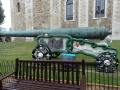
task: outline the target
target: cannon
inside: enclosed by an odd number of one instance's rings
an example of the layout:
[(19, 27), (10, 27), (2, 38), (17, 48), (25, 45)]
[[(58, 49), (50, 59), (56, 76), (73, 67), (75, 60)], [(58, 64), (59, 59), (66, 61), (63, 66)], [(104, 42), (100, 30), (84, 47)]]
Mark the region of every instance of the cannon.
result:
[[(10, 42), (12, 40), (10, 39), (12, 38), (8, 37), (4, 36), (6, 37), (0, 37), (0, 42)], [(2, 30), (6, 31), (11, 30), (9, 29), (5, 28), (7, 29), (0, 27), (0, 33)]]
[[(37, 41), (37, 46), (33, 49), (32, 54), (32, 56), (34, 60), (49, 59), (58, 57), (61, 53), (75, 53), (73, 54), (79, 53), (83, 54), (88, 55), (95, 58), (96, 60), (96, 66), (99, 71), (103, 70), (106, 72), (111, 72), (115, 71), (118, 65), (117, 50), (113, 48), (108, 45), (108, 41), (111, 42), (111, 39), (109, 38), (112, 33), (106, 28), (87, 27), (86, 27), (83, 27), (79, 28), (67, 28), (53, 29), (49, 29), (31, 30), (20, 30), (22, 31), (13, 30), (9, 32), (7, 31), (1, 30), (0, 35), (0, 37), (5, 37), (3, 36), (12, 37), (35, 37)], [(94, 39), (98, 39), (101, 41), (97, 43), (92, 40)]]

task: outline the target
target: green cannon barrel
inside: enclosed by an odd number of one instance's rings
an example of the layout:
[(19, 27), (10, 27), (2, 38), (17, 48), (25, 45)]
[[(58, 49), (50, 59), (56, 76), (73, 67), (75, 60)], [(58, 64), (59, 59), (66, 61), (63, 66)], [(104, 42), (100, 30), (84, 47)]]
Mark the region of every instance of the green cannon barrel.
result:
[(112, 33), (107, 29), (105, 28), (100, 28), (86, 27), (82, 27), (80, 28), (68, 28), (52, 29), (46, 29), (32, 30), (34, 29), (30, 30), (30, 29), (25, 30), (21, 30), (17, 31), (19, 30), (16, 30), (12, 31), (14, 30), (8, 31), (7, 31), (2, 28), (0, 31), (0, 35), (1, 37), (3, 36), (18, 37), (36, 37), (42, 34), (59, 35), (69, 35), (74, 38), (78, 38), (89, 39), (103, 39), (110, 34)]

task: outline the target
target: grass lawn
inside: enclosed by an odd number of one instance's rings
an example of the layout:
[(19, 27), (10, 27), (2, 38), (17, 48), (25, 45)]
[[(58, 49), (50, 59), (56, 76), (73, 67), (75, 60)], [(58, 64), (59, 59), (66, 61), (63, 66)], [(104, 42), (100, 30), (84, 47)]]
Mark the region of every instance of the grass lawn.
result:
[[(31, 55), (32, 53), (33, 48), (36, 46), (36, 42), (19, 42), (15, 41), (17, 42), (0, 42), (0, 60), (15, 60), (16, 58), (25, 59), (32, 59)], [(120, 41), (113, 41), (111, 44), (112, 47), (118, 50), (118, 57), (120, 60)], [(89, 56), (83, 55), (78, 55), (77, 60), (84, 59), (88, 61), (94, 61), (94, 59)]]
[(25, 59), (32, 59), (31, 54), (32, 56), (32, 49), (36, 46), (36, 42), (0, 42), (0, 60), (15, 60), (16, 58)]
[(118, 58), (120, 61), (120, 40), (115, 40), (117, 41), (113, 41), (110, 46), (116, 49), (117, 49), (118, 53)]

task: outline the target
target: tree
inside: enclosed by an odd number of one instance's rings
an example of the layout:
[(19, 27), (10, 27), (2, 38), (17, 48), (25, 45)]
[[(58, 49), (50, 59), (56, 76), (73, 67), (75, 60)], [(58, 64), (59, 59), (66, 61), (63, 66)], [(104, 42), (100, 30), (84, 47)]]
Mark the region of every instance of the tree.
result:
[(2, 24), (4, 20), (5, 17), (3, 8), (2, 7), (2, 3), (0, 1), (0, 24)]

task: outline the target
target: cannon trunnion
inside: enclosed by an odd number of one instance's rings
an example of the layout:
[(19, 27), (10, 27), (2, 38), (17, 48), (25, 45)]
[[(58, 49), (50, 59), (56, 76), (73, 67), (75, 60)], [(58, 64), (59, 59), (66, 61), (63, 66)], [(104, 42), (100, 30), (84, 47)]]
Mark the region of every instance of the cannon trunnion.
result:
[[(11, 37), (33, 37), (37, 38), (37, 45), (32, 52), (32, 55), (33, 59), (37, 60), (44, 59), (49, 59), (58, 57), (61, 53), (79, 53), (83, 54), (88, 55), (95, 58), (96, 60), (96, 64), (97, 70), (102, 71), (108, 72), (112, 72), (116, 70), (118, 65), (117, 50), (113, 48), (110, 47), (107, 42), (111, 39), (108, 38), (111, 33), (108, 29), (104, 28), (95, 28), (87, 27), (83, 27), (81, 28), (72, 28), (54, 29), (43, 29), (37, 30), (13, 31), (7, 32), (9, 31), (0, 31), (0, 37), (8, 36)], [(92, 41), (92, 39), (98, 39), (103, 40), (98, 43)]]

